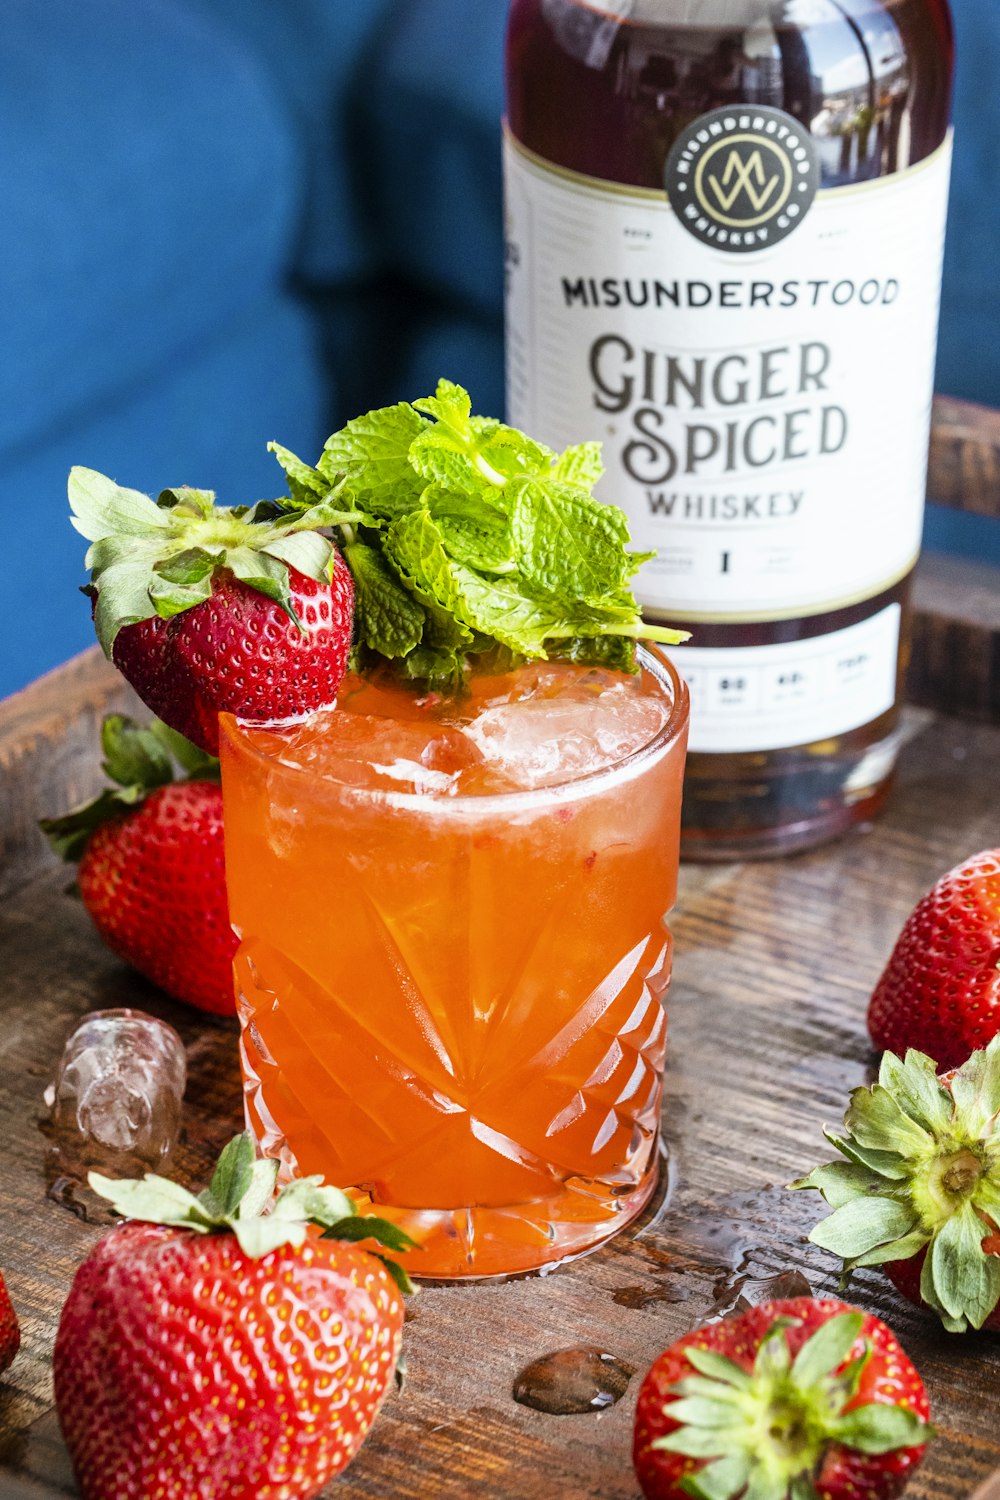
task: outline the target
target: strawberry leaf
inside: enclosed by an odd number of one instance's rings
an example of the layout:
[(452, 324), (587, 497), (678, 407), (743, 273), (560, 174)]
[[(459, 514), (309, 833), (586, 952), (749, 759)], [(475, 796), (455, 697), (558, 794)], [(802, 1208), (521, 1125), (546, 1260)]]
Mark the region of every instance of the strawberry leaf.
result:
[(898, 1239), (912, 1230), (917, 1218), (916, 1210), (904, 1203), (885, 1197), (865, 1197), (845, 1203), (815, 1228), (809, 1237), (813, 1243), (846, 1259), (862, 1256), (885, 1242)]
[(250, 1218), (237, 1217), (228, 1225), (245, 1254), (254, 1259), (259, 1259), (285, 1245), (299, 1248), (305, 1243), (308, 1232), (306, 1222), (277, 1217), (273, 1214)]
[(279, 1218), (307, 1220), (326, 1229), (333, 1224), (352, 1217), (356, 1211), (352, 1201), (340, 1189), (324, 1184), (321, 1178), (315, 1177), (295, 1179), (285, 1187), (275, 1203), (273, 1214)]
[[(212, 591), (212, 580), (209, 574), (204, 574), (200, 580), (185, 584), (169, 582), (155, 570), (148, 584), (147, 594), (155, 612), (161, 619), (169, 619), (208, 599)], [(218, 562), (226, 561), (224, 553)]]
[(133, 720), (123, 715), (109, 715), (102, 721), (101, 740), (104, 757), (102, 768), (108, 777), (123, 787), (140, 789), (147, 791), (169, 783), (173, 780), (173, 769), (169, 751), (151, 728), (141, 727)]
[(846, 1446), (866, 1454), (880, 1455), (927, 1443), (933, 1430), (912, 1412), (902, 1407), (881, 1403), (872, 1403), (857, 1407), (841, 1417), (832, 1428), (833, 1435)]
[(935, 1293), (943, 1309), (955, 1319), (966, 1319), (973, 1328), (980, 1328), (1000, 1301), (1000, 1257), (982, 1252), (982, 1241), (988, 1231), (971, 1202), (967, 1201), (943, 1226), (935, 1237), (928, 1255)]
[(390, 1257), (382, 1255), (377, 1252), (372, 1252), (373, 1258), (381, 1262), (403, 1296), (412, 1295), (415, 1290), (414, 1286), (404, 1267)]
[(167, 560), (156, 564), (153, 570), (159, 577), (170, 583), (180, 585), (191, 585), (199, 583), (211, 575), (218, 562), (218, 554), (211, 553), (201, 548), (193, 547), (173, 555)]
[(324, 1233), (323, 1238), (358, 1242), (371, 1239), (394, 1251), (403, 1252), (416, 1247), (416, 1242), (397, 1226), (390, 1222), (372, 1215), (357, 1215), (337, 1220)]
[(158, 719), (154, 719), (148, 727), (148, 731), (187, 774), (190, 780), (219, 780), (219, 760), (195, 745), (184, 736)]
[(170, 528), (170, 519), (147, 495), (121, 487), (105, 476), (87, 468), (75, 467), (70, 472), (68, 490), (72, 513), (71, 520), (76, 530), (91, 542), (111, 534), (124, 534), (141, 537), (162, 537)]
[(303, 531), (277, 537), (262, 549), (264, 554), (283, 562), (316, 581), (324, 582), (329, 580), (329, 569), (333, 547), (331, 541), (314, 531)]
[(750, 1464), (745, 1454), (736, 1453), (709, 1463), (695, 1473), (686, 1476), (679, 1485), (683, 1491), (697, 1500), (730, 1500), (745, 1490), (749, 1478)]
[(155, 1174), (146, 1174), (142, 1180), (113, 1180), (91, 1171), (88, 1175), (89, 1185), (97, 1195), (110, 1201), (115, 1211), (124, 1217), (188, 1229), (204, 1235), (213, 1229), (213, 1217), (198, 1199), (179, 1184)]
[(806, 1387), (817, 1384), (823, 1377), (832, 1373), (843, 1364), (858, 1338), (864, 1321), (861, 1313), (843, 1313), (823, 1323), (801, 1347), (793, 1362), (791, 1372), (793, 1381), (800, 1386)]
[(208, 1189), (201, 1196), (201, 1201), (218, 1217), (228, 1217), (235, 1214), (252, 1183), (255, 1154), (253, 1139), (247, 1131), (231, 1139), (221, 1154)]
[(106, 822), (123, 817), (141, 803), (144, 794), (140, 788), (109, 789), (105, 790), (89, 803), (62, 816), (39, 820), (39, 827), (57, 856), (67, 862), (78, 863), (93, 833)]

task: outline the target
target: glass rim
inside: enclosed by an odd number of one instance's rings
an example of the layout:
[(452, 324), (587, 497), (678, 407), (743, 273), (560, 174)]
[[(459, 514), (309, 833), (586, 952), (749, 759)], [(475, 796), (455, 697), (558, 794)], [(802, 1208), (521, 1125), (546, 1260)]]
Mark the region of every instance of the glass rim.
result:
[(639, 642), (638, 663), (653, 674), (665, 695), (669, 692), (672, 706), (662, 726), (648, 742), (609, 765), (567, 780), (543, 786), (455, 796), (351, 785), (305, 767), (294, 765), (249, 743), (237, 730), (276, 727), (246, 723), (229, 714), (220, 714), (219, 721), (223, 739), (239, 754), (248, 755), (256, 761), (290, 776), (334, 789), (342, 801), (422, 813), (434, 817), (485, 814), (497, 808), (514, 811), (547, 803), (573, 801), (597, 793), (604, 783), (629, 780), (668, 751), (688, 724), (690, 704), (688, 687), (672, 660), (659, 648)]

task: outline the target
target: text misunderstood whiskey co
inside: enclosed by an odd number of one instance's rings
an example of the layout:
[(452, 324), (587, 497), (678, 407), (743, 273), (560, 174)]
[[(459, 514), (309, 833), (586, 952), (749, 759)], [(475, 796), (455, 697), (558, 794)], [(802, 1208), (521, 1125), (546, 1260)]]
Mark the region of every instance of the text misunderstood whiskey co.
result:
[(724, 858), (801, 847), (837, 832), (879, 807), (893, 766), (911, 576), (920, 544), (948, 175), (952, 39), (946, 0), (511, 0), (506, 148), (508, 416), (554, 445), (601, 435), (607, 472), (598, 493), (627, 509), (634, 542), (658, 555), (642, 569), (635, 591), (647, 615), (689, 627), (694, 639), (675, 656), (692, 689), (692, 732), (684, 815), (685, 850), (697, 856)]
[(473, 681), (460, 699), (418, 698), (390, 677), (348, 678), (337, 709), (286, 730), (251, 729), (223, 719), (222, 756), (230, 903), (241, 944), (236, 963), (248, 1121), (265, 1153), (280, 1157), (286, 1172), (316, 1173), (363, 1196), (422, 1245), (407, 1258), (414, 1274), (442, 1277), (503, 1275), (533, 1269), (593, 1247), (640, 1211), (655, 1185), (671, 947), (664, 917), (675, 899), (688, 695), (671, 668), (644, 651), (640, 676), (544, 661)]

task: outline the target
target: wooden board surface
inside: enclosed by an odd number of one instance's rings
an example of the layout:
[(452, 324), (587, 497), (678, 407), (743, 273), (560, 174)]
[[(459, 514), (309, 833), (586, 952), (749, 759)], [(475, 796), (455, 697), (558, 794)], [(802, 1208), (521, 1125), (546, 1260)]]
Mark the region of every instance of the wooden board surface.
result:
[[(867, 1079), (872, 1061), (863, 1025), (867, 996), (906, 913), (923, 888), (960, 856), (997, 842), (995, 783), (1000, 730), (912, 713), (897, 793), (886, 818), (836, 846), (785, 862), (685, 870), (674, 926), (677, 943), (665, 1125), (672, 1156), (670, 1198), (638, 1228), (598, 1252), (546, 1277), (497, 1286), (425, 1289), (415, 1298), (407, 1331), (409, 1382), (388, 1403), (358, 1461), (326, 1494), (371, 1500), (636, 1500), (629, 1456), (637, 1375), (621, 1404), (602, 1414), (561, 1417), (532, 1412), (511, 1400), (511, 1384), (523, 1364), (557, 1347), (597, 1343), (642, 1371), (668, 1342), (698, 1321), (742, 1278), (801, 1266), (818, 1292), (835, 1291), (832, 1261), (804, 1242), (818, 1205), (782, 1186), (825, 1153), (820, 1127), (839, 1120), (848, 1089)], [(234, 1028), (205, 1022), (166, 1001), (104, 952), (78, 903), (61, 895), (65, 873), (46, 871), (7, 898), (0, 912), (0, 949), (6, 981), (0, 1001), (1, 1262), (23, 1322), (23, 1351), (0, 1385), (0, 1498), (72, 1496), (72, 1479), (52, 1412), (51, 1353), (57, 1314), (77, 1264), (103, 1228), (45, 1197), (42, 1093), (72, 1021), (90, 1009), (130, 1003), (173, 1021), (190, 1047), (191, 1073), (180, 1171), (193, 1186), (203, 1181), (210, 1157), (240, 1122)], [(855, 1299), (890, 1320), (926, 1377), (940, 1434), (909, 1494), (917, 1500), (959, 1500), (1000, 1463), (1000, 1338), (947, 1336), (870, 1271), (857, 1277)]]

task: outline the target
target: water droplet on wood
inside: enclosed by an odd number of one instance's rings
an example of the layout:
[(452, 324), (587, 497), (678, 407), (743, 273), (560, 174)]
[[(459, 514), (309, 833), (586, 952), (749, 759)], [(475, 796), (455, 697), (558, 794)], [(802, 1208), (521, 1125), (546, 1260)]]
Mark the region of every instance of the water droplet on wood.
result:
[(514, 1400), (533, 1409), (553, 1415), (577, 1414), (602, 1410), (614, 1405), (624, 1394), (635, 1371), (634, 1367), (597, 1346), (582, 1346), (554, 1351), (530, 1363), (520, 1371), (513, 1385)]

